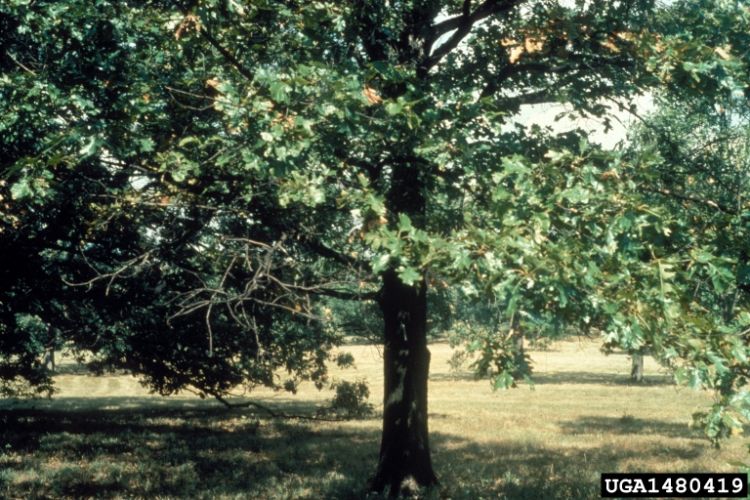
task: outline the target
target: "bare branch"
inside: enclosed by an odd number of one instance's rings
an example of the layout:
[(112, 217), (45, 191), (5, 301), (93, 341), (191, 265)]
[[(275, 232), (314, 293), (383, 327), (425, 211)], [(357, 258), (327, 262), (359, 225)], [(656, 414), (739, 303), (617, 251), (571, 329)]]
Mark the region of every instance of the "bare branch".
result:
[[(66, 280), (63, 276), (62, 281), (69, 286), (85, 286), (90, 287), (97, 282), (107, 280), (107, 285), (105, 289), (105, 295), (108, 296), (114, 282), (118, 277), (135, 275), (143, 266), (147, 262), (149, 257), (153, 254), (154, 249), (147, 251), (140, 255), (126, 261), (113, 271), (104, 273), (97, 269), (87, 258), (82, 251), (81, 255), (84, 261), (96, 274), (93, 278), (82, 282), (73, 282)], [(130, 270), (130, 274), (125, 274)]]
[(350, 419), (339, 417), (328, 417), (312, 415), (289, 414), (287, 413), (274, 410), (269, 407), (253, 401), (247, 401), (240, 403), (232, 403), (219, 393), (211, 391), (210, 392), (206, 391), (218, 401), (228, 408), (233, 409), (252, 407), (257, 408), (267, 413), (272, 418), (295, 419), (304, 420), (319, 421), (336, 422), (345, 421)]
[[(215, 292), (209, 301), (209, 304), (206, 310), (205, 320), (209, 337), (209, 357), (213, 356), (213, 333), (211, 325), (210, 317), (217, 293)], [(218, 287), (220, 292), (223, 288), (230, 273), (236, 262), (239, 257), (234, 256), (224, 272)]]
[(314, 294), (332, 297), (344, 300), (362, 301), (369, 300), (377, 300), (379, 296), (379, 292), (364, 292), (332, 289), (328, 288), (320, 288), (312, 292)]
[(10, 52), (6, 52), (6, 53), (13, 62), (22, 69), (32, 75), (36, 76), (36, 72), (27, 66), (22, 63), (17, 59)]
[(341, 264), (357, 268), (363, 268), (368, 271), (370, 270), (369, 266), (365, 263), (353, 257), (336, 251), (317, 240), (303, 235), (300, 240), (303, 245), (320, 256), (331, 259)]

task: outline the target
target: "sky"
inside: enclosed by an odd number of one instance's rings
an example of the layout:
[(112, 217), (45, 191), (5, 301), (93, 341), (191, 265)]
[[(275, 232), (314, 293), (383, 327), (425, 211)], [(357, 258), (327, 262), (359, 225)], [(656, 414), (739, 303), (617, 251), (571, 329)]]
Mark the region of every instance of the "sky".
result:
[[(590, 131), (589, 142), (599, 144), (606, 149), (614, 149), (621, 141), (625, 141), (628, 128), (634, 124), (638, 119), (629, 112), (619, 111), (613, 105), (609, 114), (611, 127), (610, 131), (605, 131), (604, 120), (595, 118), (571, 118), (566, 116), (558, 120), (555, 118), (563, 113), (572, 110), (571, 106), (558, 103), (548, 103), (546, 104), (526, 105), (522, 106), (520, 111), (513, 121), (528, 127), (535, 124), (543, 127), (550, 126), (556, 132), (561, 133), (577, 128)], [(635, 104), (638, 115), (644, 115), (653, 109), (653, 101), (650, 95), (642, 95), (625, 104)]]

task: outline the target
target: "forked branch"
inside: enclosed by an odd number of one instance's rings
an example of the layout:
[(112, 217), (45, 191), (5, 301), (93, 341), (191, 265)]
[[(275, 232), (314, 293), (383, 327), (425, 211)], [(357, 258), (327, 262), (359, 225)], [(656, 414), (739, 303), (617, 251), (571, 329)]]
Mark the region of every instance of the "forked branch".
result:
[[(477, 22), (495, 15), (507, 12), (524, 0), (487, 0), (481, 3), (472, 13), (470, 0), (465, 0), (462, 7), (462, 14), (445, 20), (432, 27), (430, 35), (425, 41), (426, 59), (422, 65), (423, 70), (428, 70), (439, 62), (442, 58), (455, 49), (464, 38), (470, 33), (472, 28)], [(438, 39), (455, 29), (455, 32), (443, 43), (434, 48), (434, 46)]]

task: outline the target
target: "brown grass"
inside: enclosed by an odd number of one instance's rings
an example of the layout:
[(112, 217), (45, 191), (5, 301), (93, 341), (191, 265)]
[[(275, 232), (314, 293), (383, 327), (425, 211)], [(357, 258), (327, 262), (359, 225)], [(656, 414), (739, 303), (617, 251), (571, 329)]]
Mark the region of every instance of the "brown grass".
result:
[[(308, 422), (270, 419), (249, 409), (228, 411), (213, 402), (200, 400), (189, 394), (168, 398), (150, 395), (132, 376), (93, 377), (74, 373), (58, 375), (59, 393), (53, 401), (0, 403), (0, 497), (21, 498), (103, 497), (154, 498), (360, 498), (366, 495), (365, 484), (377, 458), (380, 422), (375, 418), (346, 422)], [(649, 358), (646, 364), (646, 382), (640, 386), (628, 383), (629, 359), (620, 353), (604, 357), (592, 342), (567, 341), (555, 344), (548, 350), (531, 352), (536, 372), (534, 388), (525, 387), (493, 393), (487, 380), (476, 380), (467, 372), (451, 372), (448, 363), (452, 350), (445, 344), (431, 345), (430, 424), (435, 465), (442, 484), (428, 496), (442, 498), (597, 498), (600, 473), (610, 471), (714, 472), (738, 470), (732, 463), (747, 461), (746, 439), (738, 438), (716, 451), (690, 424), (692, 413), (708, 406), (711, 396), (674, 386)], [(382, 360), (375, 346), (351, 346), (344, 349), (355, 356), (357, 368), (333, 371), (337, 379), (366, 378), (376, 401), (382, 392)], [(258, 390), (253, 399), (289, 412), (311, 414), (332, 395), (304, 385), (297, 396)]]

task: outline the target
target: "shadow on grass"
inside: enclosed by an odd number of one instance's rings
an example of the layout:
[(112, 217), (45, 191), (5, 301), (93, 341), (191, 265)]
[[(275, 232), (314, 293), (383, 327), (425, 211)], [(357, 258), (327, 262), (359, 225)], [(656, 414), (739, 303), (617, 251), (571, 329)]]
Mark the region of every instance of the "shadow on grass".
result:
[(600, 472), (622, 471), (622, 462), (641, 459), (645, 453), (666, 463), (676, 460), (698, 458), (705, 447), (698, 444), (676, 447), (655, 446), (640, 450), (625, 450), (608, 447), (592, 448), (568, 452), (525, 443), (513, 443), (500, 445), (471, 443), (454, 436), (439, 435), (433, 440), (436, 444), (435, 461), (438, 471), (443, 473), (443, 484), (449, 498), (471, 499), (478, 498), (535, 499), (578, 499), (599, 498)]
[[(376, 464), (381, 426), (376, 419), (339, 423), (270, 420), (247, 410), (228, 410), (206, 404), (170, 400), (158, 405), (151, 399), (123, 398), (101, 398), (93, 401), (106, 410), (92, 409), (92, 399), (55, 400), (55, 407), (0, 409), (0, 498), (159, 497), (186, 498), (307, 498), (354, 499), (367, 497), (366, 482)], [(645, 454), (668, 461), (698, 457), (706, 446), (698, 443), (674, 447), (661, 445), (632, 451), (605, 447), (588, 449), (584, 455), (534, 444), (512, 442), (479, 444), (453, 434), (435, 433), (432, 437), (435, 465), (442, 484), (430, 497), (461, 499), (494, 498), (567, 499), (598, 498), (599, 472), (620, 470), (620, 463)], [(570, 425), (574, 433), (578, 427), (618, 433), (620, 424), (603, 419), (588, 418)], [(654, 427), (654, 423), (643, 423), (642, 429), (669, 430), (681, 436), (676, 429)], [(285, 410), (305, 410), (305, 403), (288, 403)], [(307, 404), (308, 414), (316, 407)]]
[(562, 371), (560, 372), (547, 372), (536, 374), (532, 374), (532, 379), (534, 383), (539, 385), (552, 384), (583, 384), (606, 385), (645, 387), (653, 386), (674, 385), (673, 379), (667, 375), (649, 375), (645, 376), (642, 382), (633, 382), (628, 375), (612, 373), (607, 373), (576, 371)]
[(600, 434), (606, 433), (618, 435), (630, 434), (649, 435), (657, 435), (672, 438), (679, 438), (705, 440), (705, 436), (699, 431), (691, 428), (686, 424), (682, 424), (657, 420), (649, 420), (636, 418), (628, 415), (620, 417), (590, 416), (583, 416), (574, 421), (564, 423), (560, 426), (563, 432), (571, 435)]
[(468, 371), (452, 371), (450, 372), (431, 372), (429, 375), (429, 380), (438, 382), (441, 381), (447, 381), (451, 382), (458, 381), (472, 381), (483, 380), (483, 378), (476, 375), (472, 372)]
[[(674, 385), (672, 378), (667, 375), (651, 375), (645, 376), (643, 382), (633, 382), (629, 376), (623, 374), (576, 371), (562, 371), (558, 372), (552, 372), (532, 373), (531, 379), (534, 385), (584, 384), (618, 386), (648, 387), (670, 385)], [(469, 371), (430, 373), (430, 381), (469, 381), (486, 380)], [(525, 381), (520, 381), (518, 385), (525, 385)]]

